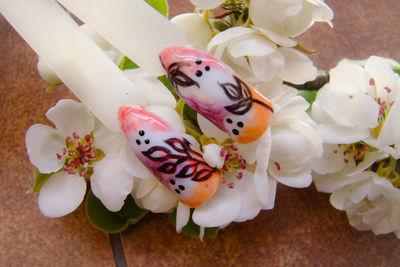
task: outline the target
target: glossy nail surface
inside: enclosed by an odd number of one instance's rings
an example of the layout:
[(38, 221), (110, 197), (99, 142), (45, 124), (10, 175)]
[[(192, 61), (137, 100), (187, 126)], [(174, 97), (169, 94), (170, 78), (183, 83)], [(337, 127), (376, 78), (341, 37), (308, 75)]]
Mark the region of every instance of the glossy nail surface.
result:
[(163, 50), (160, 55), (160, 60), (166, 74), (170, 82), (178, 94), (189, 106), (209, 120), (233, 139), (241, 143), (248, 143), (253, 142), (260, 138), (266, 130), (271, 122), (273, 111), (273, 104), (250, 85), (244, 81), (227, 65), (206, 53), (196, 50), (178, 46), (173, 46)]
[(187, 139), (186, 139), (163, 120), (154, 114), (148, 111), (143, 106), (134, 106), (124, 105), (119, 110), (119, 119), (123, 130), (127, 138), (131, 148), (137, 157), (155, 176), (160, 182), (176, 195), (179, 200), (191, 207), (196, 207), (200, 205), (210, 198), (215, 192), (220, 184), (221, 176), (220, 172), (216, 169), (209, 166), (203, 158), (201, 153), (194, 148)]

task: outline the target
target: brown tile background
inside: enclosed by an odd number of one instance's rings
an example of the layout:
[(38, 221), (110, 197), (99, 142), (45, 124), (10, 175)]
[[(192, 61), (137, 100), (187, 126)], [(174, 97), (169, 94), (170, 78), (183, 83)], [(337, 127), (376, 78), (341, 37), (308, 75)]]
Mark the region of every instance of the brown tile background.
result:
[[(359, 232), (349, 226), (345, 214), (334, 209), (329, 203), (329, 196), (318, 192), (312, 187), (305, 189), (294, 189), (278, 186), (275, 210), (261, 212), (257, 218), (245, 223), (235, 223), (220, 232), (216, 239), (206, 239), (203, 243), (196, 239), (176, 234), (165, 215), (155, 214), (148, 215), (140, 223), (123, 233), (124, 246), (129, 266), (287, 266), (318, 265), (339, 266), (400, 266), (400, 242), (392, 235), (376, 236), (369, 232)], [(24, 194), (33, 183), (33, 168), (29, 163), (25, 152), (24, 137), (27, 128), (34, 123), (49, 123), (43, 114), (59, 100), (73, 96), (64, 86), (49, 93), (45, 93), (46, 83), (41, 80), (36, 71), (36, 55), (6, 22), (4, 18), (0, 18), (0, 208), (0, 266), (113, 266), (114, 262), (107, 235), (93, 228), (87, 220), (83, 208), (63, 218), (51, 219), (42, 216), (36, 205), (37, 194)], [(326, 0), (335, 12), (334, 28), (330, 29), (327, 25), (318, 23), (298, 39), (303, 45), (321, 52), (311, 57), (319, 68), (328, 69), (334, 66), (341, 57), (361, 59), (373, 54), (400, 59), (400, 9), (398, 0)], [(170, 0), (171, 15), (191, 11), (191, 6), (184, 0)]]

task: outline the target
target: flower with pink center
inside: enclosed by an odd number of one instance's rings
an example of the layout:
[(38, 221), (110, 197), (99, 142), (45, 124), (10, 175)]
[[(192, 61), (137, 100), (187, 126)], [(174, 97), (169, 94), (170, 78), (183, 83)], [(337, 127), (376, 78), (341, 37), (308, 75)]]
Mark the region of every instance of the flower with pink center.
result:
[[(206, 202), (195, 209), (192, 215), (193, 221), (201, 227), (209, 227), (224, 226), (232, 222), (241, 222), (252, 219), (263, 209), (272, 209), (274, 205), (277, 181), (292, 187), (308, 187), (312, 181), (311, 174), (311, 162), (322, 153), (322, 141), (314, 129), (312, 121), (305, 112), (308, 107), (307, 102), (302, 97), (298, 96), (296, 90), (280, 84), (275, 84), (268, 86), (263, 84), (260, 91), (273, 101), (276, 111), (269, 128), (260, 139), (255, 142), (247, 144), (235, 143), (223, 132), (203, 117), (198, 114), (198, 120), (201, 130), (206, 136), (215, 138), (217, 144), (209, 144), (203, 147), (205, 160), (212, 166), (217, 166), (223, 172), (223, 179), (217, 192)], [(189, 208), (179, 202), (177, 212), (177, 230), (184, 226), (188, 220)]]
[[(67, 99), (63, 99), (47, 111), (46, 115), (49, 120), (53, 122), (56, 128), (40, 124), (31, 125), (26, 134), (26, 145), (29, 159), (41, 174), (51, 174), (40, 189), (38, 201), (39, 208), (44, 215), (50, 217), (58, 217), (63, 216), (75, 210), (83, 200), (87, 185), (86, 180), (90, 179), (92, 191), (110, 211), (117, 211), (122, 207), (124, 199), (131, 191), (133, 184), (133, 178), (124, 171), (119, 160), (119, 150), (124, 141), (122, 133), (112, 133), (103, 125), (80, 103)], [(113, 177), (114, 187), (110, 190), (113, 194), (103, 192), (101, 188), (105, 186), (110, 188), (111, 184), (103, 176)], [(111, 173), (107, 168), (112, 168)]]
[(400, 107), (398, 100), (400, 97), (400, 80), (398, 75), (394, 73), (385, 59), (375, 56), (371, 56), (365, 63), (364, 67), (357, 64), (344, 60), (340, 62), (337, 66), (330, 71), (330, 80), (318, 93), (316, 100), (313, 104), (312, 109), (312, 117), (318, 124), (318, 131), (325, 142), (332, 144), (348, 144), (363, 141), (372, 146), (383, 150), (397, 158), (400, 156), (399, 143), (400, 145), (400, 128), (398, 124), (400, 120)]
[(398, 170), (398, 163), (400, 156), (400, 77), (392, 70), (388, 60), (372, 55), (363, 66), (344, 60), (330, 71), (330, 81), (318, 93), (312, 108), (312, 116), (318, 124), (317, 128), (325, 143), (323, 156), (314, 162), (314, 181), (318, 190), (324, 192), (331, 193), (331, 203), (335, 208), (346, 211), (350, 223), (359, 230), (371, 230), (377, 234), (400, 231), (399, 205), (400, 191), (400, 174)]

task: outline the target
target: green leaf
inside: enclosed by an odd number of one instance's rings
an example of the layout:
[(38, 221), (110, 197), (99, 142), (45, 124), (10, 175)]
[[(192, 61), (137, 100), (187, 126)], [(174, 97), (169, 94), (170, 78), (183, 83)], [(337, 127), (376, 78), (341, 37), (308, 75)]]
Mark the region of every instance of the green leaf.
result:
[(164, 84), (174, 97), (176, 101), (179, 101), (180, 97), (179, 97), (166, 76), (167, 75), (162, 75), (158, 77), (158, 80), (162, 82)]
[(176, 109), (175, 107), (176, 110), (180, 115), (182, 119), (187, 133), (191, 135), (197, 139), (199, 139), (202, 134), (202, 132), (198, 124), (197, 119), (197, 113), (192, 109), (181, 99), (180, 99), (177, 104)]
[(164, 16), (167, 17), (168, 15), (168, 8), (167, 1), (165, 0), (145, 0), (146, 2), (160, 13)]
[(56, 173), (52, 173), (44, 174), (40, 173), (36, 168), (35, 171), (35, 181), (33, 187), (26, 192), (27, 193), (34, 193), (39, 192), (42, 187), (46, 181), (50, 178), (51, 174), (52, 175)]
[(310, 105), (315, 101), (316, 97), (318, 91), (316, 90), (299, 90), (299, 95), (304, 97), (305, 99)]
[(119, 67), (121, 70), (130, 69), (134, 69), (139, 68), (139, 66), (128, 58), (129, 57), (124, 56), (120, 63)]
[(316, 90), (299, 90), (298, 93), (299, 91), (298, 95), (299, 95), (305, 98), (305, 99), (310, 105), (306, 112), (307, 112), (308, 115), (311, 115), (311, 106), (314, 101), (315, 101), (316, 97), (318, 91)]
[[(190, 214), (189, 220), (186, 226), (183, 227), (182, 232), (184, 234), (188, 236), (195, 237), (199, 237), (200, 233), (200, 227), (194, 223), (192, 219), (192, 215), (195, 209), (191, 209)], [(214, 228), (205, 228), (204, 233), (204, 237), (216, 237), (220, 228), (216, 227)], [(173, 212), (168, 214), (169, 219), (174, 226), (176, 227), (176, 208)]]
[(126, 229), (129, 224), (135, 224), (149, 212), (142, 209), (137, 206), (131, 195), (128, 195), (125, 201), (124, 205), (120, 211), (116, 212), (111, 212), (103, 205), (99, 199), (98, 200), (90, 190), (87, 197), (86, 206), (86, 210), (87, 216), (90, 221), (94, 226), (103, 231), (109, 233), (113, 233), (120, 232)]

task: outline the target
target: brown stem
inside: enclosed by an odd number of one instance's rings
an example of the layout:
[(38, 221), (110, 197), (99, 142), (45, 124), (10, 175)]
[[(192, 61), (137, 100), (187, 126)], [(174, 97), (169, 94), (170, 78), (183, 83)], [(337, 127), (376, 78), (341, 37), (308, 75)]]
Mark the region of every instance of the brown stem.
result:
[(285, 81), (282, 83), (284, 84), (291, 87), (295, 88), (299, 90), (318, 90), (324, 86), (325, 84), (329, 82), (329, 73), (325, 72), (321, 72), (317, 77), (315, 80), (302, 84), (298, 85), (299, 84), (295, 84)]

